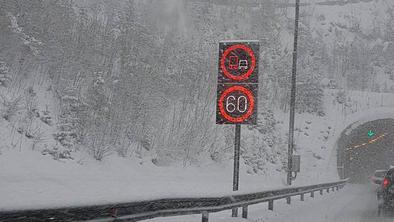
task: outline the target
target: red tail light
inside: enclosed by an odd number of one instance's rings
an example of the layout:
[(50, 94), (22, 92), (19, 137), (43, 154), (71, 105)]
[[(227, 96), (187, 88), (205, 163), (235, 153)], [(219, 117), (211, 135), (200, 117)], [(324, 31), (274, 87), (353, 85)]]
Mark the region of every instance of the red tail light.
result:
[(388, 178), (386, 178), (382, 181), (384, 182), (382, 183), (384, 188), (387, 188), (389, 186), (390, 182)]

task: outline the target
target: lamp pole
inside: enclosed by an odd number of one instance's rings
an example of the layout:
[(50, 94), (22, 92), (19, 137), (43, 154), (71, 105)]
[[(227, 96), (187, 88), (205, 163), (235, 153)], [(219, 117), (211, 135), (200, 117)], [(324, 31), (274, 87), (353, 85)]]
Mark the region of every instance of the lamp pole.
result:
[(288, 157), (287, 180), (287, 184), (291, 186), (292, 178), (292, 158), (294, 146), (294, 128), (295, 108), (296, 86), (296, 79), (297, 57), (297, 48), (298, 34), (299, 12), (299, 8), (300, 0), (296, 0), (295, 5), (295, 18), (294, 35), (293, 56), (292, 65), (291, 86), (290, 109), (289, 127), (288, 148)]

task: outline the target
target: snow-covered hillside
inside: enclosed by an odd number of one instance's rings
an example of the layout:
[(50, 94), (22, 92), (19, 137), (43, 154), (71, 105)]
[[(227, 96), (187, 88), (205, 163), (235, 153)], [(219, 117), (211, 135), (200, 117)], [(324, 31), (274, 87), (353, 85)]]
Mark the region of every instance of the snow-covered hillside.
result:
[[(324, 43), (326, 52), (331, 54), (334, 60), (339, 60), (328, 65), (332, 67), (320, 67), (327, 70), (320, 70), (325, 72), (326, 77), (335, 79), (340, 87), (352, 89), (354, 85), (360, 83), (345, 76), (355, 76), (354, 78), (362, 78), (367, 81), (366, 86), (362, 90), (369, 88), (369, 90), (381, 92), (393, 92), (394, 88), (394, 81), (392, 73), (392, 54), (394, 53), (393, 40), (391, 37), (390, 24), (388, 21), (392, 18), (392, 9), (394, 2), (385, 0), (355, 1), (317, 1), (311, 0), (305, 2), (310, 4), (303, 7), (301, 28), (306, 26), (311, 33), (311, 37), (319, 39)], [(364, 70), (357, 68), (360, 62), (365, 63)], [(345, 53), (349, 53), (350, 58), (343, 57)]]

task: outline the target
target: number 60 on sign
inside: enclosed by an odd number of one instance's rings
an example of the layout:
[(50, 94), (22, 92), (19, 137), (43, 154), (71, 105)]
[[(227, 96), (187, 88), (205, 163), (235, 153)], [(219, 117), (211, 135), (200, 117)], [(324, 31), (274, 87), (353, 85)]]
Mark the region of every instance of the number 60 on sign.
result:
[(257, 85), (253, 84), (218, 84), (217, 101), (217, 117), (216, 122), (219, 124), (255, 124), (257, 118), (256, 114), (257, 104), (256, 95), (257, 97)]

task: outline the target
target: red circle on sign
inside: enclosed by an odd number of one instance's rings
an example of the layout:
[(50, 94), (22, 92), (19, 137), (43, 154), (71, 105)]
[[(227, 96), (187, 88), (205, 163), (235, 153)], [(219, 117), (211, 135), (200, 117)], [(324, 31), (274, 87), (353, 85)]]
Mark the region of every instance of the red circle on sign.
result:
[[(256, 64), (256, 59), (252, 49), (245, 45), (241, 44), (239, 44), (231, 46), (224, 51), (222, 56), (221, 59), (220, 63), (221, 71), (222, 69), (224, 75), (230, 79), (238, 81), (242, 81), (248, 79), (253, 72), (255, 68)], [(225, 63), (227, 56), (233, 51), (237, 49), (241, 49), (243, 50), (250, 56), (251, 60), (251, 66), (249, 70), (241, 75), (237, 76), (232, 74), (228, 71), (226, 66)]]
[[(222, 94), (219, 99), (219, 108), (220, 112), (224, 118), (231, 122), (238, 123), (242, 122), (251, 116), (253, 112), (254, 106), (254, 98), (252, 92), (248, 89), (242, 86), (232, 86), (225, 90)], [(233, 117), (228, 114), (225, 110), (223, 105), (224, 99), (231, 93), (236, 91), (239, 91), (246, 95), (249, 101), (250, 105), (247, 112), (243, 115), (239, 117)]]

